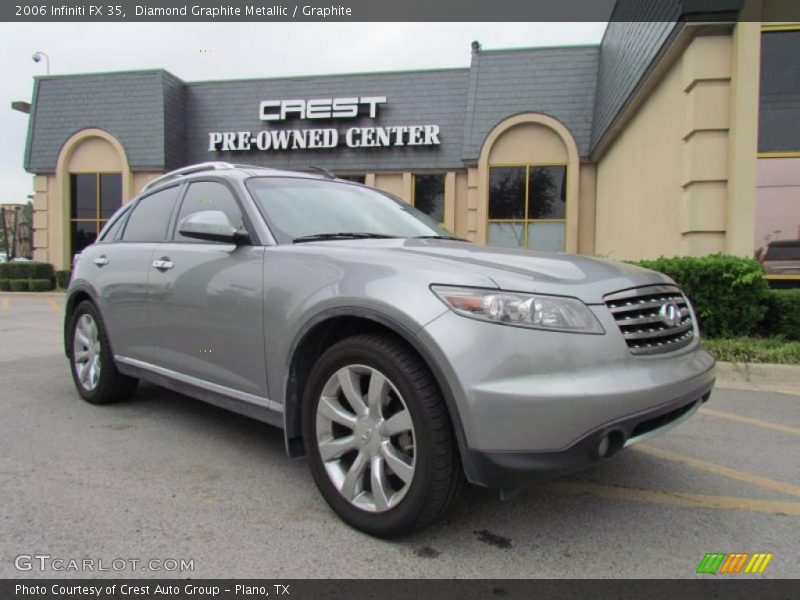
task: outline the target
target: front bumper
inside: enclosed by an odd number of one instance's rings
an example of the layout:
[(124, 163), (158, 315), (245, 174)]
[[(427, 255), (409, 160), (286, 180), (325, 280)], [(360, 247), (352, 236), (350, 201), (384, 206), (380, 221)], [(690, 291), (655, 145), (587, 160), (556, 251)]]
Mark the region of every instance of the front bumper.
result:
[(567, 448), (553, 452), (500, 452), (468, 450), (465, 462), (469, 464), (469, 480), (478, 485), (501, 488), (518, 488), (542, 480), (584, 469), (612, 456), (623, 448), (670, 429), (692, 415), (697, 408), (708, 400), (713, 382), (686, 397), (682, 397), (655, 410), (647, 411), (605, 424), (590, 432)]
[(462, 459), (468, 479), (473, 483), (493, 487), (518, 487), (523, 483), (579, 469), (602, 460), (600, 442), (609, 435), (609, 456), (629, 442), (660, 432), (708, 398), (714, 382), (714, 359), (695, 342), (680, 350), (655, 356), (632, 356), (606, 307), (591, 307), (606, 331), (605, 335), (583, 335), (538, 331), (476, 321), (448, 312), (427, 325), (420, 334), (447, 378), (458, 413), (456, 421), (463, 429)]

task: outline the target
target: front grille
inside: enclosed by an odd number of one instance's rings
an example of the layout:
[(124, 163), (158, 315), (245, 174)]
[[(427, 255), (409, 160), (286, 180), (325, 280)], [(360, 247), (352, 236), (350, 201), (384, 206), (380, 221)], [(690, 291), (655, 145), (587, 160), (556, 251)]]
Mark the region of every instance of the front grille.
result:
[[(694, 335), (694, 324), (686, 299), (676, 286), (660, 285), (633, 289), (607, 295), (604, 299), (623, 335), (628, 347), (633, 354), (640, 355), (660, 354), (676, 350), (690, 344)], [(674, 324), (670, 322), (669, 316), (675, 317)], [(673, 309), (667, 308), (670, 304), (675, 305)]]

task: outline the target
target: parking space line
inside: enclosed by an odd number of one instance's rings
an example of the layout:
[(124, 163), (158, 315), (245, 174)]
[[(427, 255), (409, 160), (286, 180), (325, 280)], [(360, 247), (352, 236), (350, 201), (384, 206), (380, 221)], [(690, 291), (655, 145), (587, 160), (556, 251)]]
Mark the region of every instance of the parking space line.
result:
[(733, 421), (757, 426), (795, 435), (800, 435), (800, 428), (793, 427), (738, 415), (731, 413), (703, 407), (699, 412), (703, 414)]
[(8, 310), (10, 307), (10, 299), (6, 297), (5, 297), (0, 300), (0, 308), (4, 310)]
[(543, 485), (536, 489), (558, 493), (576, 495), (586, 494), (612, 500), (635, 501), (698, 508), (707, 508), (729, 510), (738, 510), (763, 513), (787, 515), (800, 515), (800, 503), (783, 501), (755, 499), (725, 496), (719, 496), (650, 490), (641, 490), (607, 485), (566, 482), (552, 482)]
[(747, 472), (720, 465), (685, 455), (643, 444), (633, 446), (638, 451), (659, 458), (686, 465), (690, 467), (761, 487), (795, 496), (800, 498), (800, 486), (771, 479)]
[(57, 313), (61, 311), (61, 305), (57, 302), (54, 300), (48, 297), (47, 302), (52, 310)]

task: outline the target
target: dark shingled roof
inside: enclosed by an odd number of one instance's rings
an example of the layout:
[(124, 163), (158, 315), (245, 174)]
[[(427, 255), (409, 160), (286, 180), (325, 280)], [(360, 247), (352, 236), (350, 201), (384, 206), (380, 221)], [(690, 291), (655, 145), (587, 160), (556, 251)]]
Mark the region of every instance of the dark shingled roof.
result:
[[(708, 0), (619, 0), (601, 45), (473, 52), (471, 68), (419, 71), (185, 83), (164, 70), (39, 77), (35, 80), (24, 167), (34, 173), (54, 172), (61, 147), (72, 134), (84, 128), (99, 127), (114, 135), (124, 147), (132, 170), (160, 170), (211, 159), (233, 160), (286, 168), (316, 165), (340, 171), (371, 171), (413, 169), (456, 169), (477, 159), (487, 134), (499, 121), (521, 112), (541, 112), (560, 120), (573, 134), (581, 156), (589, 156), (614, 122), (670, 38), (678, 22), (694, 11), (709, 21)], [(212, 153), (207, 150), (209, 131), (259, 131), (266, 127), (257, 114), (261, 99), (316, 98), (359, 95), (385, 95), (389, 101), (380, 107), (376, 120), (365, 117), (329, 124), (296, 120), (281, 123), (281, 128), (375, 126), (434, 124), (440, 127), (441, 145), (354, 149), (341, 145), (334, 151), (320, 150)], [(732, 15), (741, 0), (713, 0)]]
[(179, 117), (180, 107), (176, 109), (175, 92), (182, 84), (173, 76), (162, 70), (41, 77), (36, 77), (25, 158), (25, 169), (38, 173), (55, 171), (58, 154), (69, 137), (82, 129), (92, 127), (106, 130), (117, 138), (125, 149), (131, 166), (137, 169), (158, 169), (169, 168), (181, 163), (180, 148), (176, 149), (165, 135), (165, 115)]
[[(185, 83), (163, 70), (37, 78), (25, 167), (32, 172), (53, 172), (61, 146), (73, 133), (87, 127), (99, 127), (114, 135), (125, 148), (132, 169), (165, 169), (213, 158), (291, 168), (318, 164), (334, 170), (454, 169), (463, 167), (464, 162), (477, 159), (485, 136), (502, 119), (521, 112), (544, 112), (562, 121), (574, 134), (582, 154), (589, 150), (598, 47), (573, 47), (480, 52), (474, 55), (471, 69), (462, 69)], [(379, 107), (377, 119), (363, 117), (335, 124), (340, 128), (356, 125), (377, 126), (432, 124), (440, 126), (440, 147), (409, 146), (388, 148), (319, 150), (237, 153), (208, 153), (209, 131), (259, 131), (266, 125), (258, 118), (259, 101), (268, 98), (304, 98), (379, 95), (388, 97), (387, 103)], [(312, 121), (282, 122), (281, 127), (335, 126)]]
[(477, 159), (484, 140), (493, 127), (507, 117), (524, 112), (540, 112), (556, 118), (569, 128), (576, 141), (580, 155), (588, 154), (591, 131), (599, 46), (580, 46), (479, 52), (474, 54), (470, 76), (470, 93), (468, 99), (462, 159)]

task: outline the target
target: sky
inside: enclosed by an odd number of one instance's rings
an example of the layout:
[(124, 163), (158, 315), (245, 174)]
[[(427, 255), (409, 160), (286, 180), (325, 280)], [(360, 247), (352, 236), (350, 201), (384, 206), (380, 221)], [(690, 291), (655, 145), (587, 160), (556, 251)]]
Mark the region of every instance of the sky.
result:
[(0, 203), (25, 202), (32, 191), (32, 177), (22, 167), (28, 115), (11, 110), (11, 101), (31, 101), (33, 76), (46, 74), (45, 61), (35, 63), (31, 57), (36, 50), (50, 55), (50, 74), (62, 74), (157, 68), (164, 68), (185, 81), (191, 81), (460, 67), (469, 67), (471, 41), (477, 40), (487, 49), (600, 43), (606, 23), (120, 23), (70, 23), (16, 24), (0, 23)]

